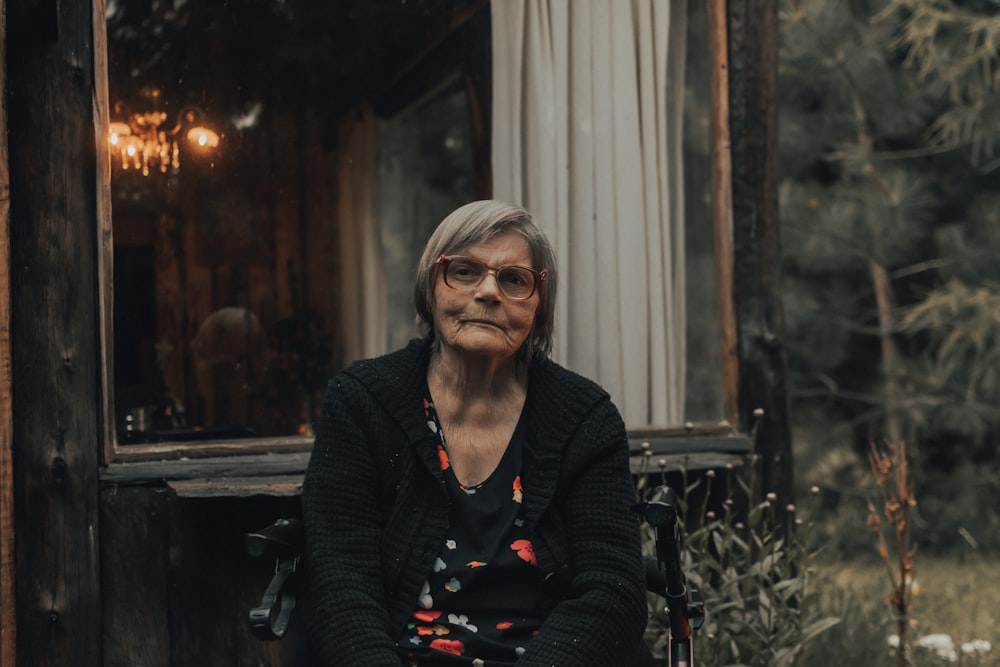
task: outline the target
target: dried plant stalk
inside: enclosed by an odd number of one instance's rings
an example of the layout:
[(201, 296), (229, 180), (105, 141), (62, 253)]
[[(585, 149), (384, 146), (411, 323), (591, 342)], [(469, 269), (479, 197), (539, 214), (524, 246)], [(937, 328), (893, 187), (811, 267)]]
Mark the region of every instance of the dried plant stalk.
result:
[(869, 455), (869, 462), (882, 499), (882, 509), (881, 516), (874, 502), (869, 501), (869, 513), (868, 525), (876, 532), (879, 542), (879, 554), (885, 564), (891, 586), (891, 593), (887, 602), (894, 611), (899, 641), (897, 647), (897, 663), (899, 667), (905, 667), (907, 651), (906, 630), (909, 625), (912, 608), (912, 598), (916, 591), (914, 586), (915, 560), (915, 548), (911, 541), (909, 526), (910, 510), (917, 505), (912, 483), (909, 477), (905, 443), (888, 442), (883, 449), (872, 443)]

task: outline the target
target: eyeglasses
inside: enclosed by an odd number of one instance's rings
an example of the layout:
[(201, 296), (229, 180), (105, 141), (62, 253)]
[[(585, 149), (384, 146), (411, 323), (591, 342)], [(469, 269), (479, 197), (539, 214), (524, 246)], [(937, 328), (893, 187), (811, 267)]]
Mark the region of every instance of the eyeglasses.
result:
[(535, 292), (538, 282), (544, 282), (547, 276), (547, 270), (539, 271), (519, 266), (510, 266), (490, 267), (483, 263), (471, 258), (457, 255), (447, 256), (442, 254), (435, 262), (443, 270), (444, 282), (451, 288), (459, 290), (471, 290), (479, 286), (487, 274), (493, 274), (501, 291), (510, 298), (521, 300), (530, 298)]

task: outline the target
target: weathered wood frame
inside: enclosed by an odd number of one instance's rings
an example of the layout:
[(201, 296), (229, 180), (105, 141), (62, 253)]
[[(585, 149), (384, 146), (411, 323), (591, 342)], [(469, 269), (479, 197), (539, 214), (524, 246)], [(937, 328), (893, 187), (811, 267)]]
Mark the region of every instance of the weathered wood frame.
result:
[[(781, 285), (781, 262), (778, 228), (777, 152), (777, 67), (778, 25), (777, 0), (728, 0), (726, 13), (728, 65), (725, 69), (728, 77), (727, 94), (728, 112), (716, 138), (720, 151), (728, 123), (730, 168), (719, 165), (721, 172), (729, 172), (732, 222), (731, 235), (722, 227), (719, 236), (732, 241), (732, 249), (725, 259), (732, 271), (732, 313), (735, 323), (735, 338), (725, 344), (737, 348), (724, 350), (728, 373), (735, 376), (737, 424), (740, 432), (755, 435), (761, 493), (774, 492), (779, 499), (780, 512), (792, 500), (793, 484), (788, 397), (786, 391), (787, 367)], [(714, 203), (716, 207), (726, 206), (724, 192)]]
[(3, 393), (12, 397), (10, 469), (5, 470), (14, 480), (3, 492), (13, 498), (14, 535), (6, 531), (0, 538), (6, 550), (13, 544), (16, 600), (0, 603), (5, 610), (14, 608), (16, 625), (2, 628), (4, 667), (23, 665), (100, 665), (101, 645), (97, 496), (101, 446), (100, 364), (96, 251), (99, 180), (96, 141), (97, 119), (101, 117), (94, 77), (94, 6), (88, 1), (5, 2), (7, 43), (5, 103), (8, 168), (10, 257), (1, 272), (9, 278), (11, 372)]
[[(0, 102), (0, 667), (14, 666), (16, 633), (15, 600), (14, 509), (12, 447), (13, 443), (12, 422), (12, 379), (10, 299), (10, 228), (9, 224), (10, 178), (8, 167), (6, 103)], [(0, 10), (0, 53), (6, 53), (6, 12)], [(6, 91), (6, 66), (0, 66), (0, 91)]]

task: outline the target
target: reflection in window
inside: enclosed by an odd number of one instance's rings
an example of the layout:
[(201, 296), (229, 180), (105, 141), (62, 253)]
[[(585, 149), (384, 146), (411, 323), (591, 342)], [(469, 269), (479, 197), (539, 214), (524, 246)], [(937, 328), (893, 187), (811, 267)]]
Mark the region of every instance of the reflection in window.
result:
[[(114, 399), (119, 443), (310, 434), (328, 380), (345, 362), (343, 293), (358, 276), (342, 270), (341, 224), (344, 175), (353, 166), (338, 154), (338, 139), (345, 120), (375, 102), (407, 108), (410, 102), (392, 99), (391, 83), (415, 69), (416, 56), (442, 52), (431, 39), (471, 16), (468, 2), (358, 0), (334, 3), (305, 0), (201, 1), (109, 0), (106, 6), (112, 145), (111, 191), (114, 238)], [(426, 150), (426, 131), (417, 124), (393, 124), (379, 148), (409, 169), (416, 161), (405, 152)], [(416, 225), (409, 202), (437, 197), (416, 178), (397, 194), (380, 187), (380, 198), (398, 219)], [(469, 143), (464, 143), (464, 156), (445, 159), (457, 169), (470, 170)], [(429, 86), (452, 76), (444, 66), (421, 80)], [(461, 108), (439, 94), (437, 104)], [(462, 47), (440, 37), (437, 46)], [(454, 181), (454, 172), (436, 176)]]
[(691, 422), (716, 422), (724, 418), (722, 391), (722, 367), (720, 337), (720, 316), (718, 304), (718, 280), (711, 211), (709, 119), (711, 115), (711, 67), (709, 53), (708, 13), (702, 0), (688, 0), (687, 49), (685, 68), (684, 166), (685, 180), (685, 250), (687, 302), (687, 370), (685, 404), (685, 420)]
[(465, 87), (452, 86), (426, 102), (388, 121), (380, 136), (378, 165), (379, 207), (388, 296), (388, 349), (398, 349), (417, 333), (413, 300), (413, 286), (419, 257), (428, 238), (439, 222), (454, 209), (476, 198), (473, 177), (474, 170), (470, 148), (472, 141)]
[[(412, 282), (417, 258), (430, 231), (451, 209), (489, 191), (489, 122), (470, 123), (470, 106), (489, 113), (489, 7), (476, 0), (354, 0), (332, 3), (303, 0), (202, 1), (107, 0), (110, 119), (119, 143), (112, 151), (112, 205), (114, 236), (114, 402), (120, 443), (308, 434), (315, 422), (328, 377), (350, 360), (344, 329), (350, 319), (345, 297), (362, 277), (344, 268), (343, 203), (344, 172), (358, 176), (356, 166), (338, 152), (348, 121), (366, 104), (377, 116), (377, 211), (389, 304), (385, 349), (397, 347), (413, 334)], [(722, 416), (715, 278), (708, 199), (708, 58), (703, 6), (689, 0), (690, 19), (685, 159), (687, 166), (689, 348), (686, 418), (713, 421)]]

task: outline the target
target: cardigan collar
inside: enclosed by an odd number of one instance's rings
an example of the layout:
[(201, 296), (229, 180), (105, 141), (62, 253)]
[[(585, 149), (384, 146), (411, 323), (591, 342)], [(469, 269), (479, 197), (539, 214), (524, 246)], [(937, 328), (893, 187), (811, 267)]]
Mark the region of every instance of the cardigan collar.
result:
[[(525, 407), (528, 412), (525, 431), (524, 472), (525, 501), (529, 520), (535, 519), (549, 503), (556, 492), (561, 452), (581, 422), (597, 402), (607, 397), (606, 393), (596, 385), (548, 360), (532, 362), (529, 367), (528, 390)], [(439, 477), (436, 450), (437, 436), (428, 429), (420, 399), (427, 390), (426, 377), (433, 342), (428, 338), (413, 340), (401, 350), (373, 359), (356, 362), (345, 371), (366, 385), (375, 397), (395, 419), (432, 473)]]

